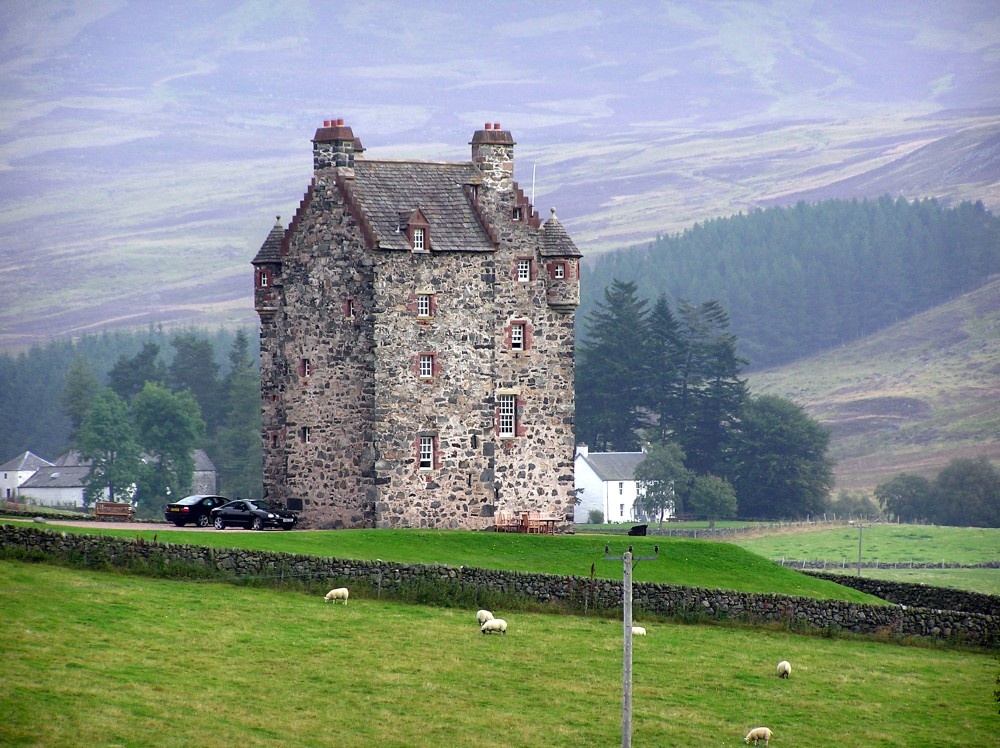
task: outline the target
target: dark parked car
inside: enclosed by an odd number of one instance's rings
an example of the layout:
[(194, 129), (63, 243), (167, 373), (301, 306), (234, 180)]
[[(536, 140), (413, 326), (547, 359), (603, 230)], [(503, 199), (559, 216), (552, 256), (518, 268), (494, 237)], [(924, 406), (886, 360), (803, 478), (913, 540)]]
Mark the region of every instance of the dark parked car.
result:
[(268, 502), (260, 500), (242, 499), (236, 499), (212, 510), (211, 514), (215, 528), (221, 530), (229, 526), (238, 526), (256, 530), (261, 530), (267, 527), (279, 527), (285, 530), (293, 529), (298, 520), (298, 516), (295, 512), (279, 507), (273, 506)]
[(179, 527), (189, 523), (193, 523), (200, 527), (209, 527), (212, 523), (211, 513), (213, 509), (222, 505), (230, 500), (226, 497), (214, 495), (190, 495), (176, 502), (167, 504), (164, 511), (164, 518)]

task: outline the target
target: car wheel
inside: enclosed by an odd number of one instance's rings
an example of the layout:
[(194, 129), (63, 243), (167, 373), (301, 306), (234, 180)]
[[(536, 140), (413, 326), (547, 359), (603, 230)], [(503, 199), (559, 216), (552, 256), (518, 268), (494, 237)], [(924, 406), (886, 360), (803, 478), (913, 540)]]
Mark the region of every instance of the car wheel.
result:
[(182, 527), (185, 525), (185, 521), (173, 520), (173, 524), (177, 527)]
[(196, 522), (197, 526), (202, 527), (207, 527), (211, 524), (211, 520), (208, 515), (202, 514), (197, 518)]
[(252, 529), (256, 531), (263, 530), (263, 522), (260, 517), (254, 517), (252, 524)]
[(217, 517), (214, 521), (214, 527), (218, 530), (224, 530), (226, 526), (225, 523), (221, 517)]

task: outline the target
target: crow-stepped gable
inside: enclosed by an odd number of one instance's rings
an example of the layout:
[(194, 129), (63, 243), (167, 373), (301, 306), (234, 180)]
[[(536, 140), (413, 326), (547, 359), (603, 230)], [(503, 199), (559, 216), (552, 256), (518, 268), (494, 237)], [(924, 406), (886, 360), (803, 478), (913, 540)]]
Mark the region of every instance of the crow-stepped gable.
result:
[(514, 141), (510, 132), (490, 122), (473, 134), (471, 161), (439, 162), (364, 159), (361, 142), (341, 119), (326, 121), (313, 138), (314, 175), (291, 222), (284, 228), (279, 218), (255, 258), (255, 306), (259, 313), (265, 497), (302, 512), (304, 525), (319, 528), (404, 527), (488, 529), (496, 512), (541, 511), (572, 523), (574, 476), (574, 315), (579, 302), (580, 253), (552, 211), (544, 225), (514, 178)]

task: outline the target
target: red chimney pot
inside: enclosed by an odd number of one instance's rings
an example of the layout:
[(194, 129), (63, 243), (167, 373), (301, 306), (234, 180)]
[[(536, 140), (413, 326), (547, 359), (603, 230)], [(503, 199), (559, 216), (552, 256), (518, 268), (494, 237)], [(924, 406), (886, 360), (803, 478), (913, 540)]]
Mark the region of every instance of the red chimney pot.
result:
[(487, 130), (491, 130), (491, 123), (488, 122), (484, 124), (484, 129)]
[(330, 127), (331, 125), (331, 121), (329, 120), (324, 120), (323, 125), (325, 127)]
[(339, 117), (336, 121), (336, 126), (343, 126), (344, 124), (344, 119)]
[(501, 130), (501, 128), (500, 123), (496, 122), (493, 125), (493, 129), (496, 130)]

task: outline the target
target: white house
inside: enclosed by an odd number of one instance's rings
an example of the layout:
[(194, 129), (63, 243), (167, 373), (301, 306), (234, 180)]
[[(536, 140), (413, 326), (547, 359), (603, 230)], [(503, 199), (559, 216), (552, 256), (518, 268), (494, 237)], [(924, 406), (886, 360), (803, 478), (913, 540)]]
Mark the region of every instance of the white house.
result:
[(0, 499), (16, 501), (19, 496), (21, 485), (33, 476), (38, 469), (53, 464), (29, 451), (25, 452), (0, 466)]
[(84, 485), (83, 481), (90, 469), (89, 463), (83, 461), (79, 453), (75, 450), (58, 457), (55, 464), (50, 463), (41, 467), (19, 487), (21, 500), (29, 501), (36, 506), (44, 506), (68, 509), (84, 509), (83, 495)]
[[(78, 451), (73, 450), (63, 455), (53, 464), (44, 461), (17, 489), (21, 501), (28, 501), (37, 506), (84, 509), (84, 479), (90, 471), (90, 463), (82, 459)], [(192, 493), (216, 494), (217, 475), (215, 466), (204, 450), (196, 449), (192, 455), (195, 465), (195, 469), (192, 479)], [(102, 499), (107, 501), (107, 488)]]
[(575, 523), (587, 523), (590, 510), (596, 509), (602, 512), (606, 522), (632, 522), (642, 520), (643, 516), (635, 507), (636, 499), (642, 495), (642, 487), (635, 478), (635, 469), (646, 456), (644, 452), (625, 452), (591, 453), (586, 445), (578, 445), (575, 460), (575, 485), (580, 503), (575, 506), (574, 519)]

